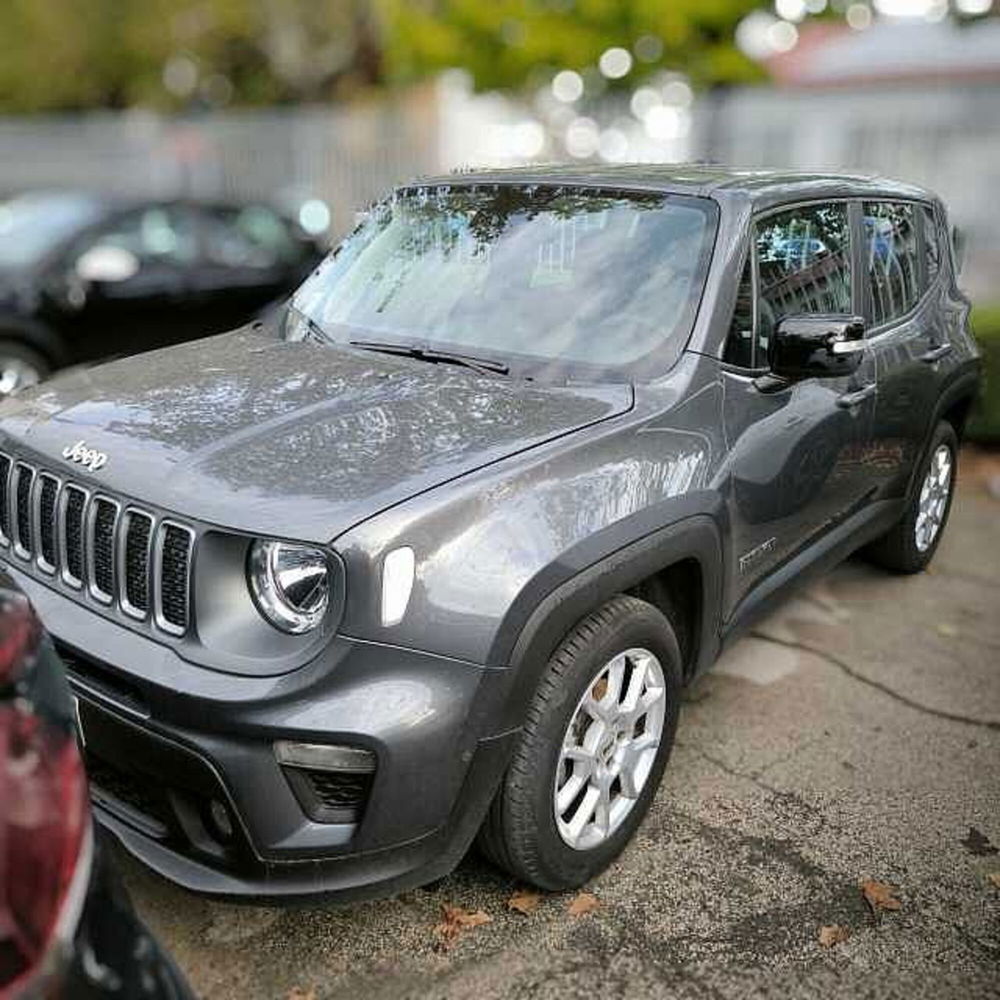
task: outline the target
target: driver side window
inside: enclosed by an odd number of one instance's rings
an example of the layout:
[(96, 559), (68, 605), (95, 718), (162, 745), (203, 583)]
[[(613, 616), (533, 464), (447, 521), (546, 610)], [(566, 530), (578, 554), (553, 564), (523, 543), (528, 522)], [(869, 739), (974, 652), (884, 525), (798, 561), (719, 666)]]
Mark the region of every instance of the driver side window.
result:
[(757, 224), (755, 240), (758, 274), (758, 341), (765, 351), (778, 323), (786, 316), (819, 315), (846, 315), (852, 312), (852, 283), (848, 212), (847, 203), (827, 203), (803, 206), (768, 217)]
[(91, 246), (112, 247), (131, 253), (141, 265), (167, 263), (183, 266), (192, 263), (198, 255), (197, 235), (189, 212), (176, 206), (154, 206), (119, 217), (103, 232), (95, 238)]

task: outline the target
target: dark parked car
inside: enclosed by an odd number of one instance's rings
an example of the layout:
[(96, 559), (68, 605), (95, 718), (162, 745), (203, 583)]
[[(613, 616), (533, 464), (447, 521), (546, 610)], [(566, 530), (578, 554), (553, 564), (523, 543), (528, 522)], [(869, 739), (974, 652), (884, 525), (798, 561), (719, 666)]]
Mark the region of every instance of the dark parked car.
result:
[(80, 193), (35, 193), (0, 202), (0, 395), (18, 390), (67, 365), (132, 354), (234, 328), (295, 288), (322, 256), (321, 246), (292, 220), (263, 204), (230, 205), (182, 202), (123, 202)]
[(926, 190), (877, 178), (725, 171), (718, 167), (544, 168), (451, 176), (395, 191), (294, 295), (284, 320), (53, 380), (0, 408), (0, 516), (5, 558), (54, 631), (78, 693), (99, 818), (130, 852), (186, 887), (224, 896), (274, 898), (386, 893), (450, 871), (476, 837), (495, 862), (542, 888), (576, 887), (606, 866), (630, 839), (654, 795), (671, 749), (683, 685), (792, 587), (862, 546), (891, 571), (917, 572), (931, 559), (948, 515), (959, 442), (980, 369), (950, 251), (944, 207)]
[(61, 998), (65, 1000), (188, 1000), (192, 995), (179, 972), (138, 919), (118, 879), (109, 867), (107, 850), (92, 826), (85, 771), (77, 748), (71, 697), (62, 666), (28, 601), (7, 574), (0, 572), (0, 997), (21, 1000)]

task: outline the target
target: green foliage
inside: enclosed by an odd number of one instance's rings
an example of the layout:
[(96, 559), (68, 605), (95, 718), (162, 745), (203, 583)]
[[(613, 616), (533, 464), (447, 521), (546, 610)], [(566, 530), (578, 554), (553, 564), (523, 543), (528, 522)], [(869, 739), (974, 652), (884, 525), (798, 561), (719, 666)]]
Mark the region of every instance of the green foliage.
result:
[[(27, 112), (141, 105), (166, 109), (228, 101), (246, 104), (266, 104), (326, 98), (345, 88), (377, 82), (381, 70), (374, 10), (368, 0), (1, 0), (0, 5), (0, 112)], [(164, 84), (164, 70), (171, 59), (189, 59), (197, 71), (196, 87), (189, 92), (172, 93)]]
[(546, 80), (553, 71), (594, 67), (602, 52), (613, 45), (631, 49), (637, 40), (647, 35), (662, 42), (662, 53), (651, 62), (637, 61), (629, 83), (656, 68), (667, 68), (687, 73), (696, 84), (709, 85), (757, 79), (762, 72), (733, 45), (734, 27), (749, 10), (766, 5), (757, 0), (379, 0), (385, 33), (385, 68), (391, 80), (408, 81), (447, 67), (460, 66), (470, 71), (478, 89), (517, 88)]
[[(767, 5), (765, 0), (0, 0), (0, 113), (136, 106), (171, 109), (214, 103), (263, 104), (325, 99), (381, 82), (408, 83), (451, 66), (467, 67), (479, 87), (519, 88), (545, 82), (554, 70), (593, 66), (608, 46), (632, 47), (644, 35), (660, 40), (663, 52), (651, 62), (637, 61), (628, 83), (661, 66), (683, 71), (702, 86), (743, 80), (759, 75), (759, 70), (733, 46), (734, 26), (749, 9)], [(190, 59), (197, 70), (197, 88), (173, 93), (164, 84), (164, 70), (171, 59)]]
[(984, 380), (982, 390), (971, 415), (967, 429), (967, 439), (981, 443), (1000, 444), (1000, 304), (974, 308), (971, 317), (972, 329), (983, 355), (984, 367)]

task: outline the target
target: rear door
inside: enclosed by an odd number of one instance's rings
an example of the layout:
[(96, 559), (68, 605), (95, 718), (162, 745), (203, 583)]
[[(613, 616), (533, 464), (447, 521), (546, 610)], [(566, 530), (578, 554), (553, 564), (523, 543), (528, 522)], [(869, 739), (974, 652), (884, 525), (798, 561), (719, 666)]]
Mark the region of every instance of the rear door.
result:
[(859, 370), (850, 376), (786, 381), (769, 375), (767, 350), (778, 323), (788, 316), (857, 315), (861, 304), (853, 245), (856, 240), (855, 214), (847, 201), (808, 203), (768, 214), (756, 221), (724, 357), (724, 421), (729, 451), (728, 499), (731, 539), (727, 612), (732, 612), (741, 599), (758, 583), (867, 503), (871, 489), (862, 471), (862, 458), (870, 443), (875, 390), (874, 364), (866, 351)]
[(940, 229), (933, 205), (916, 202), (882, 200), (862, 202), (864, 315), (867, 319), (869, 351), (876, 363), (878, 388), (874, 419), (872, 448), (866, 460), (880, 497), (902, 496), (929, 428), (928, 423), (938, 391), (939, 372), (951, 353), (938, 302), (941, 250)]

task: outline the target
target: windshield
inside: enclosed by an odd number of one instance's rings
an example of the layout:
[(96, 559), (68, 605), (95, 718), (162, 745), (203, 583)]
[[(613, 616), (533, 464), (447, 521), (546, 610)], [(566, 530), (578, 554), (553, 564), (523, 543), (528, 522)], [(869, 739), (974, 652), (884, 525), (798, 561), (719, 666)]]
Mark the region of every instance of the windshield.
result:
[(401, 190), (375, 210), (294, 296), (285, 333), (291, 340), (308, 335), (309, 328), (333, 341), (372, 340), (440, 348), (484, 358), (522, 361), (529, 367), (550, 365), (633, 371), (641, 365), (665, 371), (684, 347), (693, 322), (710, 255), (715, 219), (711, 201), (656, 193), (631, 193), (560, 187), (496, 185), (468, 187), (455, 185)]
[(100, 215), (99, 203), (85, 195), (69, 194), (29, 194), (0, 202), (0, 268), (18, 268), (30, 266), (40, 261), (64, 239), (70, 236), (77, 230), (97, 220)]

